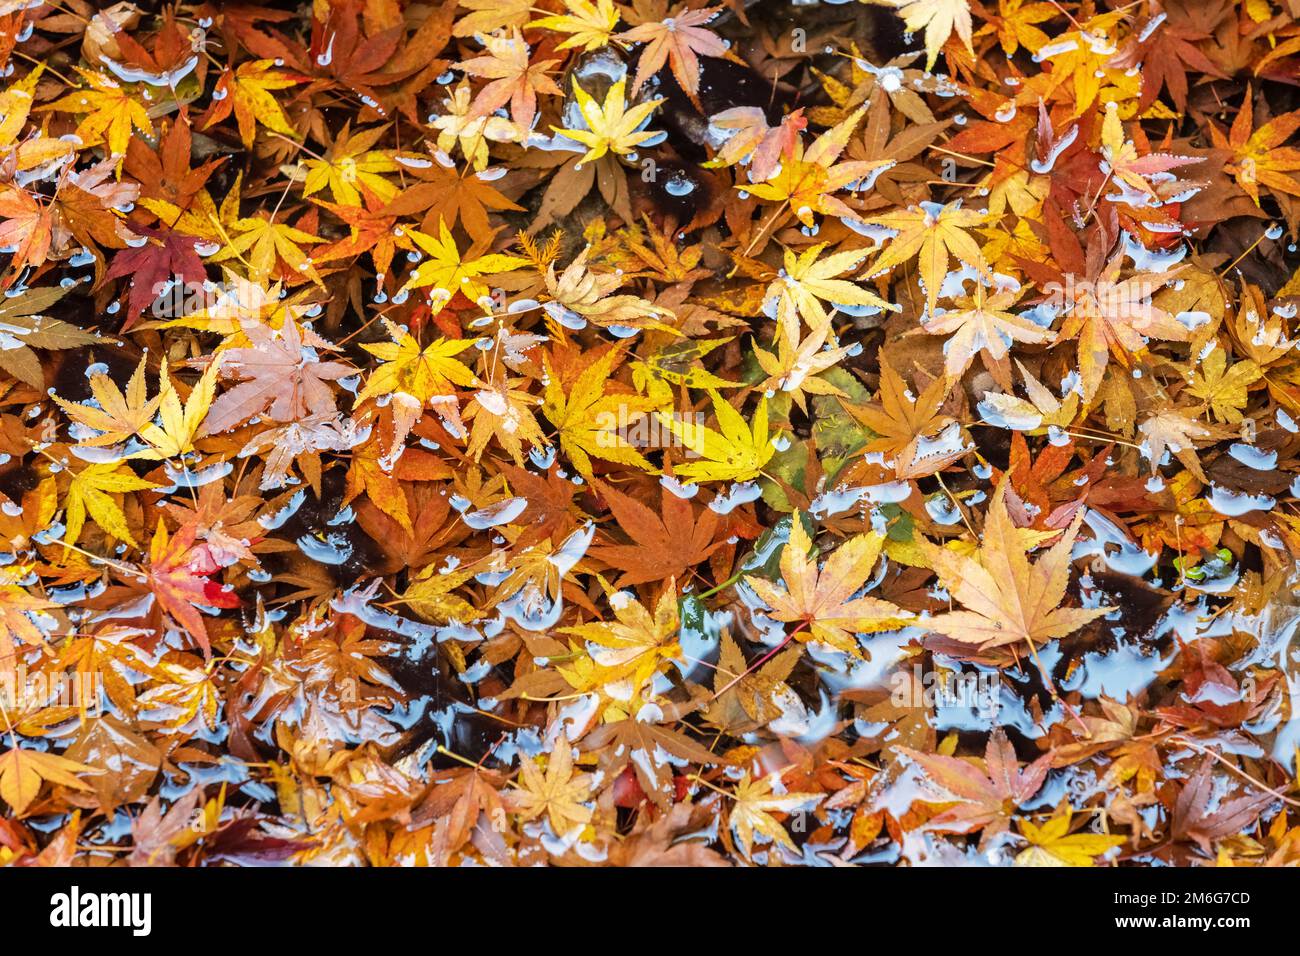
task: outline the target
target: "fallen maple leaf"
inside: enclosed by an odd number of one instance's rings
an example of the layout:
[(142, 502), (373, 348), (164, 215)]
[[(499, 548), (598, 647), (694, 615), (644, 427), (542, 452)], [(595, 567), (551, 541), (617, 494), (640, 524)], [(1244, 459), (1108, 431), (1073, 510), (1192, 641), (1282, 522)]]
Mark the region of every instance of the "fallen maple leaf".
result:
[(1023, 769), (1004, 731), (999, 727), (990, 736), (982, 763), (962, 758), (901, 748), (901, 752), (917, 763), (946, 796), (956, 800), (957, 804), (933, 817), (929, 822), (930, 826), (962, 833), (983, 831), (982, 841), (986, 843), (999, 833), (1006, 831), (1015, 810), (1038, 793), (1046, 778), (1054, 755), (1047, 752)]
[(592, 457), (634, 466), (649, 471), (651, 465), (628, 440), (625, 433), (634, 423), (655, 406), (651, 400), (636, 395), (606, 394), (605, 383), (613, 369), (622, 359), (621, 350), (614, 348), (606, 351), (576, 378), (567, 392), (556, 373), (548, 367), (548, 378), (542, 410), (545, 415), (558, 429), (560, 445), (573, 462), (579, 473), (587, 477), (592, 477)]
[(926, 70), (933, 68), (941, 49), (953, 32), (957, 34), (968, 50), (972, 52), (972, 22), (968, 0), (886, 0), (889, 4), (898, 8), (906, 29), (910, 34), (925, 30)]
[(1080, 511), (1056, 543), (1035, 563), (1031, 563), (1005, 504), (1006, 483), (997, 488), (987, 512), (981, 545), (975, 557), (966, 557), (946, 548), (927, 543), (922, 546), (942, 585), (967, 610), (950, 611), (923, 621), (928, 630), (983, 649), (1026, 642), (1032, 645), (1068, 635), (1089, 622), (1113, 611), (1111, 607), (1073, 609), (1060, 606), (1068, 584), (1072, 549), (1083, 515)]
[(67, 290), (59, 286), (40, 289), (27, 289), (17, 295), (7, 295), (0, 303), (0, 369), (35, 388), (44, 388), (44, 375), (41, 361), (32, 349), (61, 350), (72, 349), (95, 343), (98, 337), (66, 322), (40, 314), (65, 296)]
[(1126, 842), (1126, 837), (1099, 833), (1070, 832), (1072, 811), (1067, 801), (1053, 817), (1041, 825), (1025, 819), (1018, 820), (1022, 836), (1031, 845), (1016, 856), (1016, 866), (1057, 866), (1090, 867), (1095, 865), (1097, 857)]
[(77, 92), (72, 92), (45, 107), (45, 109), (88, 114), (78, 125), (76, 134), (86, 145), (103, 142), (112, 156), (119, 160), (125, 157), (133, 128), (151, 136), (155, 132), (146, 107), (134, 98), (128, 89), (105, 73), (78, 68), (79, 72), (90, 88)]
[(471, 260), (462, 259), (446, 222), (440, 220), (438, 237), (434, 237), (415, 230), (408, 230), (408, 237), (431, 257), (417, 266), (403, 286), (403, 291), (434, 285), (435, 307), (440, 308), (459, 292), (471, 301), (478, 302), (489, 293), (479, 277), (507, 272), (528, 265), (527, 260), (517, 257), (497, 254), (487, 255)]
[(717, 15), (718, 7), (708, 7), (694, 10), (682, 8), (660, 22), (645, 22), (619, 35), (622, 40), (647, 44), (639, 59), (632, 92), (636, 93), (651, 75), (661, 69), (665, 62), (669, 62), (674, 76), (688, 96), (693, 98), (699, 93), (700, 71), (698, 55), (721, 57), (727, 53), (727, 44), (713, 32), (704, 26)]
[(552, 127), (554, 131), (564, 137), (586, 146), (587, 151), (578, 162), (583, 165), (590, 164), (610, 153), (625, 156), (656, 134), (641, 128), (662, 101), (658, 99), (649, 100), (627, 109), (625, 79), (620, 79), (609, 87), (602, 103), (598, 103), (574, 78), (573, 84), (574, 96), (586, 129)]
[[(927, 309), (933, 315), (950, 263), (950, 256), (954, 256), (987, 278), (991, 278), (978, 243), (967, 232), (987, 220), (987, 213), (963, 208), (960, 199), (947, 204), (925, 202), (909, 209), (870, 218), (868, 223), (898, 231), (870, 267), (870, 274), (876, 275), (889, 270), (917, 256), (919, 272), (925, 289)], [(964, 6), (966, 0), (954, 0)]]
[(148, 587), (159, 607), (181, 625), (199, 645), (207, 657), (211, 652), (207, 631), (196, 605), (219, 608), (239, 607), (240, 600), (231, 590), (209, 578), (219, 567), (207, 546), (196, 544), (196, 528), (191, 525), (183, 526), (170, 536), (160, 518), (151, 542), (149, 560), (145, 573)]
[(709, 557), (723, 544), (716, 536), (722, 525), (721, 517), (711, 509), (697, 510), (691, 501), (679, 497), (666, 487), (660, 487), (660, 508), (658, 512), (609, 485), (601, 483), (598, 487), (619, 527), (631, 540), (630, 544), (612, 543), (594, 547), (590, 554), (625, 572), (615, 583), (620, 587), (675, 578)]
[(508, 103), (512, 120), (523, 129), (532, 129), (536, 115), (538, 94), (562, 95), (562, 91), (547, 74), (560, 60), (553, 59), (530, 62), (530, 50), (518, 29), (508, 34), (483, 37), (487, 55), (464, 60), (458, 66), (469, 75), (486, 78), (491, 81), (478, 92), (470, 116), (485, 117)]
[(210, 128), (227, 117), (233, 111), (244, 147), (252, 147), (256, 124), (261, 124), (275, 133), (295, 139), (299, 135), (270, 91), (286, 89), (300, 82), (299, 78), (274, 68), (277, 64), (273, 58), (242, 63), (234, 70), (224, 72), (218, 82), (212, 107), (206, 115), (205, 128)]
[(655, 412), (655, 418), (703, 461), (687, 460), (677, 465), (675, 473), (690, 482), (709, 481), (746, 481), (756, 478), (776, 451), (770, 434), (766, 398), (761, 399), (751, 423), (747, 423), (737, 411), (715, 391), (709, 390), (720, 431), (715, 431), (702, 424), (666, 412)]
[(780, 565), (784, 591), (760, 577), (748, 576), (745, 581), (771, 609), (769, 616), (778, 621), (806, 625), (807, 631), (794, 632), (800, 640), (818, 640), (855, 657), (862, 655), (855, 635), (901, 628), (910, 622), (912, 615), (891, 603), (872, 597), (853, 597), (871, 575), (883, 543), (883, 537), (875, 532), (856, 536), (839, 546), (819, 571), (815, 560), (808, 558), (812, 544), (798, 513), (791, 518), (790, 537), (782, 553)]
[(583, 826), (591, 819), (593, 811), (586, 805), (591, 789), (591, 775), (584, 773), (573, 774), (573, 751), (567, 741), (562, 741), (552, 750), (544, 774), (529, 757), (522, 760), (520, 770), (522, 781), (519, 788), (506, 794), (506, 803), (527, 821), (545, 815), (555, 833), (562, 837), (577, 827)]
[(15, 747), (0, 755), (0, 796), (20, 817), (37, 797), (43, 785), (47, 782), (85, 791), (91, 789), (90, 785), (81, 780), (77, 774), (102, 772), (94, 768), (55, 754)]
[(106, 534), (137, 547), (128, 527), (125, 515), (112, 496), (154, 488), (154, 483), (139, 477), (115, 460), (90, 464), (72, 477), (65, 499), (65, 516), (66, 528), (62, 540), (69, 545), (76, 544), (88, 514)]
[(203, 431), (208, 434), (219, 434), (252, 417), (264, 412), (277, 422), (291, 422), (336, 411), (334, 395), (328, 384), (352, 373), (351, 367), (340, 362), (320, 360), (318, 351), (332, 347), (315, 333), (303, 331), (293, 320), (286, 320), (278, 331), (266, 326), (256, 326), (246, 331), (250, 346), (226, 350), (223, 354), (221, 373), (223, 377), (244, 380), (215, 399), (204, 420)]
[(781, 775), (777, 772), (755, 781), (748, 772), (737, 784), (728, 820), (740, 850), (747, 859), (752, 858), (755, 834), (760, 834), (776, 846), (792, 851), (796, 850), (794, 843), (784, 827), (771, 814), (775, 812), (788, 813), (813, 806), (825, 798), (823, 794), (806, 792), (775, 792)]

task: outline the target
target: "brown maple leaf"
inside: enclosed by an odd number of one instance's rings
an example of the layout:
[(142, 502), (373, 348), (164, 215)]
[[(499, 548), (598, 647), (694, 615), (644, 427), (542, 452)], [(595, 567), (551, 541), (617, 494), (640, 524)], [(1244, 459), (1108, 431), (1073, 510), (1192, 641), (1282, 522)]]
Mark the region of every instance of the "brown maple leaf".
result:
[(1277, 798), (1271, 793), (1259, 790), (1230, 799), (1215, 797), (1216, 787), (1211, 756), (1206, 755), (1197, 771), (1178, 791), (1171, 815), (1169, 840), (1190, 839), (1207, 854), (1212, 854), (1214, 842), (1240, 833), (1254, 823), (1263, 809)]
[(500, 793), (507, 781), (500, 773), (480, 768), (459, 767), (433, 773), (433, 785), (421, 804), (412, 811), (412, 826), (435, 826), (434, 850), (437, 860), (443, 865), (471, 839), (476, 829), (482, 825), (501, 827), (505, 821), (506, 809)]
[(631, 539), (631, 544), (611, 543), (592, 547), (591, 554), (624, 572), (615, 583), (619, 587), (678, 577), (710, 557), (724, 543), (715, 539), (724, 525), (719, 514), (708, 508), (697, 509), (691, 500), (679, 497), (663, 485), (660, 489), (660, 510), (656, 512), (639, 501), (603, 482), (595, 484), (617, 522), (617, 527)]
[(922, 767), (930, 780), (940, 788), (944, 796), (958, 803), (931, 818), (928, 825), (938, 829), (962, 833), (983, 830), (982, 844), (987, 844), (992, 837), (1008, 829), (1012, 816), (1018, 807), (1036, 795), (1043, 785), (1054, 756), (1051, 752), (1045, 753), (1023, 769), (1003, 729), (997, 728), (990, 736), (982, 762), (901, 748), (902, 752)]
[(631, 765), (644, 792), (661, 808), (668, 807), (673, 789), (674, 768), (688, 763), (704, 764), (727, 764), (726, 760), (668, 725), (632, 718), (628, 718), (600, 726), (585, 736), (582, 742), (583, 750), (600, 753), (599, 767), (610, 780)]

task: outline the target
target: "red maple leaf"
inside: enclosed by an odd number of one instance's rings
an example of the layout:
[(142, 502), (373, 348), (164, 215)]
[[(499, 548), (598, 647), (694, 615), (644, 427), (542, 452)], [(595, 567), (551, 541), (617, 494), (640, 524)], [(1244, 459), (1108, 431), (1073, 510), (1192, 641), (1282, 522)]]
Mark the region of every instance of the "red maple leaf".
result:
[(127, 306), (127, 317), (122, 327), (123, 331), (129, 329), (149, 305), (156, 301), (174, 278), (186, 283), (201, 284), (207, 279), (202, 259), (195, 248), (200, 239), (171, 230), (158, 229), (136, 224), (129, 224), (132, 230), (147, 239), (142, 245), (121, 250), (114, 257), (106, 278), (131, 277)]
[(196, 545), (197, 527), (193, 524), (183, 525), (170, 537), (161, 518), (151, 543), (149, 564), (145, 570), (147, 584), (158, 606), (197, 641), (207, 657), (211, 654), (210, 644), (202, 616), (196, 605), (221, 608), (239, 607), (239, 598), (225, 586), (209, 578), (221, 567), (206, 544)]

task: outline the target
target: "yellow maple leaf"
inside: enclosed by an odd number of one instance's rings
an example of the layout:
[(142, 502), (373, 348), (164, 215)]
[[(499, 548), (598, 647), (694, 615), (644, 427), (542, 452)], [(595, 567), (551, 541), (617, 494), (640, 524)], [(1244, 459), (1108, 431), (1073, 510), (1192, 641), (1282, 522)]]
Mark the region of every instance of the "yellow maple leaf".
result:
[(1064, 802), (1056, 814), (1041, 826), (1023, 818), (1016, 819), (1022, 834), (1030, 846), (1017, 855), (1015, 862), (1017, 866), (1055, 866), (1090, 867), (1094, 865), (1097, 857), (1126, 842), (1126, 837), (1096, 833), (1070, 833), (1072, 811), (1068, 803)]
[(622, 356), (621, 349), (610, 349), (578, 376), (567, 394), (548, 358), (544, 358), (547, 382), (542, 410), (546, 418), (556, 426), (561, 447), (579, 474), (588, 479), (592, 477), (592, 457), (653, 471), (653, 467), (627, 439), (626, 431), (656, 405), (652, 400), (641, 396), (622, 394), (608, 394), (605, 388), (607, 380)]
[(611, 0), (564, 0), (565, 7), (569, 13), (549, 16), (527, 23), (527, 29), (541, 29), (570, 34), (569, 38), (556, 45), (557, 50), (581, 48), (588, 52), (607, 46), (620, 18), (619, 10)]
[(402, 287), (402, 291), (429, 286), (435, 286), (433, 311), (438, 311), (459, 291), (471, 301), (478, 302), (488, 296), (489, 289), (478, 277), (511, 271), (529, 265), (528, 260), (513, 255), (491, 254), (472, 260), (463, 260), (445, 220), (439, 219), (439, 235), (435, 237), (416, 230), (407, 230), (407, 234), (430, 258), (420, 263)]
[(587, 147), (587, 151), (581, 158), (580, 163), (593, 162), (608, 153), (627, 155), (656, 134), (641, 128), (663, 99), (648, 100), (627, 110), (625, 90), (626, 79), (622, 78), (610, 86), (603, 103), (599, 103), (580, 85), (575, 77), (573, 81), (574, 97), (588, 129), (575, 129), (552, 127), (554, 131)]
[(872, 276), (883, 273), (917, 256), (920, 275), (925, 287), (928, 313), (934, 313), (942, 284), (948, 272), (950, 255), (975, 268), (984, 276), (991, 279), (979, 246), (967, 232), (985, 221), (987, 213), (963, 208), (959, 199), (947, 204), (929, 202), (872, 218), (868, 222), (897, 232), (870, 268)]
[(360, 187), (369, 190), (386, 203), (398, 194), (398, 187), (380, 174), (399, 170), (399, 164), (389, 151), (370, 149), (388, 129), (386, 125), (351, 133), (347, 123), (322, 157), (305, 159), (304, 164), (307, 171), (303, 186), (303, 197), (327, 190), (339, 204), (360, 207), (362, 200)]
[(886, 302), (874, 293), (846, 279), (836, 278), (860, 265), (870, 252), (866, 249), (843, 250), (827, 256), (820, 255), (827, 245), (823, 243), (810, 247), (799, 255), (789, 249), (784, 250), (784, 268), (782, 274), (769, 285), (764, 302), (776, 301), (777, 319), (786, 335), (791, 337), (797, 332), (800, 316), (813, 330), (827, 324), (831, 319), (821, 301), (837, 305), (872, 307), (894, 311), (899, 307)]
[(44, 783), (49, 782), (81, 790), (91, 790), (90, 786), (78, 778), (77, 774), (103, 772), (94, 768), (55, 754), (14, 747), (0, 756), (0, 796), (20, 817), (37, 797)]
[(103, 73), (77, 68), (91, 88), (71, 93), (43, 108), (64, 112), (89, 114), (79, 123), (76, 133), (86, 147), (103, 142), (112, 156), (124, 157), (134, 129), (152, 136), (154, 129), (145, 106), (135, 100), (120, 83)]
[(593, 782), (591, 774), (573, 772), (572, 746), (563, 735), (550, 752), (545, 773), (541, 771), (535, 761), (525, 757), (521, 762), (519, 788), (508, 795), (509, 804), (526, 821), (546, 815), (555, 834), (562, 836), (588, 823), (595, 812), (585, 804), (589, 798)]
[[(235, 212), (234, 219), (224, 221), (216, 204), (207, 189), (200, 189), (191, 200), (185, 210), (161, 198), (141, 197), (138, 204), (166, 223), (173, 224), (173, 231), (200, 238), (209, 242), (218, 242), (228, 237), (223, 236), (222, 229), (228, 229), (238, 217), (237, 204), (224, 202), (221, 209)], [(231, 195), (238, 197), (240, 174)]]
[(423, 619), (440, 624), (446, 624), (452, 621), (465, 623), (479, 619), (483, 614), (475, 606), (452, 592), (474, 576), (476, 572), (472, 569), (461, 569), (447, 572), (436, 564), (430, 564), (414, 578), (402, 597), (403, 601)]
[(889, 4), (897, 8), (908, 33), (916, 33), (924, 29), (927, 56), (926, 70), (932, 69), (943, 46), (954, 31), (973, 55), (972, 40), (972, 21), (968, 0), (888, 0)]
[(632, 361), (633, 381), (638, 390), (647, 393), (661, 406), (670, 404), (673, 396), (672, 385), (677, 384), (696, 389), (713, 389), (738, 387), (739, 383), (726, 380), (693, 363), (730, 341), (732, 337), (705, 340), (681, 340), (672, 342), (657, 350), (643, 360), (639, 359)]
[(728, 481), (747, 481), (758, 477), (776, 450), (770, 435), (767, 401), (765, 397), (760, 399), (751, 425), (724, 399), (716, 391), (708, 390), (721, 432), (717, 432), (698, 422), (684, 419), (673, 413), (655, 412), (656, 419), (667, 428), (691, 451), (703, 460), (688, 460), (675, 466), (675, 475), (691, 483), (707, 480)]
[(1048, 2), (1026, 2), (1022, 0), (999, 0), (997, 19), (985, 24), (975, 35), (980, 36), (996, 32), (1003, 51), (1009, 56), (1015, 54), (1020, 46), (1024, 46), (1032, 53), (1037, 53), (1040, 48), (1049, 42), (1049, 37), (1036, 25), (1059, 16), (1059, 8)]
[(452, 29), (452, 35), (458, 37), (472, 37), (476, 34), (490, 34), (499, 28), (515, 26), (523, 26), (527, 24), (532, 10), (531, 0), (460, 0), (459, 7), (473, 12), (463, 15), (457, 19)]
[[(212, 401), (219, 358), (211, 364), (183, 407), (168, 374), (166, 358), (161, 364), (159, 394), (147, 400), (145, 372), (147, 357), (142, 357), (124, 393), (107, 374), (97, 373), (91, 376), (90, 383), (95, 405), (72, 403), (54, 395), (55, 400), (76, 423), (101, 433), (79, 441), (83, 447), (100, 447), (118, 444), (138, 435), (153, 448), (136, 453), (141, 457), (172, 458), (191, 451), (193, 438)], [(161, 415), (161, 426), (153, 423), (156, 413)]]
[(143, 356), (129, 381), (124, 393), (107, 373), (97, 372), (90, 376), (90, 386), (95, 405), (69, 402), (55, 394), (54, 399), (73, 421), (100, 434), (80, 439), (79, 444), (86, 447), (101, 447), (114, 445), (126, 441), (151, 422), (161, 401), (161, 395), (148, 400), (145, 373), (147, 357)]
[(1253, 360), (1246, 359), (1229, 364), (1226, 350), (1217, 346), (1210, 349), (1190, 371), (1188, 393), (1203, 401), (1207, 410), (1219, 421), (1231, 424), (1241, 423), (1248, 400), (1248, 387), (1263, 377), (1263, 372)]
[(871, 574), (884, 542), (883, 536), (874, 532), (855, 536), (838, 547), (819, 572), (816, 560), (808, 557), (812, 544), (799, 514), (792, 515), (790, 537), (781, 555), (780, 566), (784, 590), (761, 577), (749, 576), (745, 581), (771, 609), (768, 615), (778, 621), (800, 624), (808, 629), (795, 635), (802, 640), (817, 640), (853, 656), (862, 656), (855, 634), (898, 629), (907, 625), (914, 615), (889, 602), (871, 597), (852, 598)]
[(173, 733), (187, 727), (214, 729), (217, 725), (217, 718), (223, 703), (223, 697), (210, 667), (190, 667), (179, 661), (166, 659), (157, 663), (150, 676), (158, 682), (138, 698), (142, 718), (156, 721)]
[(125, 515), (112, 496), (157, 487), (153, 483), (138, 477), (118, 462), (100, 462), (91, 464), (73, 477), (68, 489), (65, 501), (65, 517), (66, 531), (63, 539), (68, 545), (76, 544), (88, 514), (104, 532), (117, 539), (138, 547), (128, 528)]
[(777, 351), (775, 355), (758, 346), (754, 345), (754, 358), (769, 377), (757, 386), (765, 390), (779, 389), (790, 394), (801, 409), (806, 409), (806, 394), (846, 397), (846, 393), (829, 382), (817, 377), (821, 373), (837, 365), (852, 349), (853, 345), (828, 348), (823, 348), (831, 328), (827, 324), (813, 330), (797, 347), (793, 345), (790, 338), (782, 334), (777, 335)]
[[(306, 276), (318, 284), (323, 284), (311, 260), (303, 250), (302, 246), (325, 241), (318, 237), (284, 223), (276, 222), (273, 217), (257, 216), (237, 217), (237, 205), (231, 206), (231, 197), (222, 203), (221, 221), (230, 221), (229, 229), (235, 236), (225, 235), (226, 245), (209, 259), (212, 263), (238, 258), (248, 266), (250, 280), (260, 283), (268, 283), (281, 260), (296, 273)], [(231, 195), (238, 196), (238, 183)]]
[(437, 411), (455, 435), (464, 435), (454, 386), (468, 386), (478, 381), (473, 372), (454, 357), (475, 344), (475, 339), (436, 339), (423, 349), (411, 334), (385, 320), (393, 342), (363, 345), (364, 349), (384, 362), (373, 371), (356, 400), (356, 406), (379, 396), (392, 396), (391, 406), (394, 424), (394, 440), (388, 457), (392, 458), (428, 403), (435, 402)]
[(6, 156), (13, 155), (18, 172), (24, 172), (73, 155), (78, 145), (63, 138), (45, 136), (38, 132), (21, 141), (17, 139), (26, 126), (34, 100), (33, 95), (36, 85), (44, 70), (44, 64), (39, 64), (23, 78), (0, 92), (0, 148)]
[(1142, 71), (1123, 67), (1121, 58), (1115, 56), (1114, 42), (1118, 34), (1119, 25), (1126, 15), (1124, 11), (1118, 10), (1100, 14), (1080, 23), (1076, 21), (1072, 30), (1053, 38), (1051, 43), (1039, 50), (1038, 57), (1053, 64), (1049, 79), (1053, 87), (1069, 84), (1074, 101), (1073, 116), (1081, 116), (1100, 98), (1125, 102), (1137, 99), (1142, 81)]
[(0, 147), (7, 148), (13, 145), (25, 126), (33, 104), (33, 94), (36, 83), (44, 69), (42, 64), (34, 68), (23, 78), (5, 88), (0, 94)]
[(362, 347), (384, 363), (374, 370), (356, 400), (358, 405), (369, 399), (401, 391), (413, 396), (422, 403), (440, 395), (453, 394), (455, 385), (468, 386), (476, 380), (473, 372), (454, 357), (476, 343), (474, 339), (436, 339), (423, 349), (411, 334), (384, 320), (394, 341), (375, 344), (366, 344)]
[(812, 806), (824, 799), (825, 795), (811, 792), (775, 793), (775, 787), (780, 778), (780, 772), (755, 780), (747, 771), (733, 793), (734, 802), (729, 817), (729, 823), (738, 845), (746, 858), (751, 858), (755, 833), (761, 834), (777, 846), (797, 852), (794, 844), (786, 830), (771, 814), (775, 812), (788, 813)]
[(1006, 481), (998, 487), (989, 506), (979, 550), (973, 558), (926, 542), (923, 547), (939, 581), (966, 610), (951, 611), (926, 620), (923, 625), (930, 631), (985, 648), (1025, 642), (1040, 643), (1071, 634), (1083, 625), (1115, 609), (1108, 607), (1074, 609), (1060, 606), (1068, 584), (1073, 545), (1083, 517), (1082, 509), (1048, 552), (1034, 564), (1029, 561), (1023, 537), (1013, 523), (1005, 503)]
[(601, 684), (630, 681), (633, 696), (640, 692), (665, 662), (680, 657), (678, 609), (678, 597), (674, 580), (669, 580), (652, 613), (627, 591), (612, 591), (606, 586), (607, 599), (615, 615), (615, 621), (598, 621), (559, 629), (562, 633), (574, 635), (596, 646), (588, 650), (597, 667), (597, 676)]
[(164, 358), (160, 372), (160, 393), (158, 397), (160, 424), (147, 423), (139, 432), (141, 438), (152, 446), (153, 455), (164, 458), (180, 457), (193, 450), (193, 442), (214, 399), (217, 376), (222, 362), (219, 352), (209, 364), (183, 405), (168, 373), (167, 363)]

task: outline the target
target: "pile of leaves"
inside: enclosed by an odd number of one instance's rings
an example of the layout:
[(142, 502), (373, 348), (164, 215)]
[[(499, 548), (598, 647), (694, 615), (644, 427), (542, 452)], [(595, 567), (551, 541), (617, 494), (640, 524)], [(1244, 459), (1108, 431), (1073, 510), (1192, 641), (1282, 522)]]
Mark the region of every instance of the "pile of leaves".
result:
[(0, 2), (0, 862), (11, 864), (732, 865), (1290, 865), (1300, 861), (1295, 556), (1300, 550), (1300, 256), (1300, 4), (1295, 0), (898, 0), (837, 4), (685, 0), (321, 0), (283, 9), (250, 4)]

